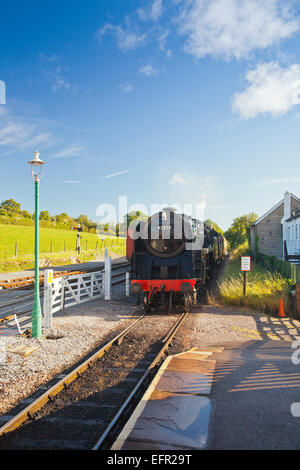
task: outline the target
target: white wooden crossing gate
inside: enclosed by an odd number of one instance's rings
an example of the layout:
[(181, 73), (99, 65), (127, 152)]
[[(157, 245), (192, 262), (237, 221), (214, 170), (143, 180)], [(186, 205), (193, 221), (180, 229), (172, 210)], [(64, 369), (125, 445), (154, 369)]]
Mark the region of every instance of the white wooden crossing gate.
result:
[(130, 275), (128, 271), (129, 264), (125, 263), (116, 265), (112, 268), (111, 258), (106, 254), (104, 266), (104, 270), (82, 274), (79, 274), (57, 278), (53, 278), (53, 270), (49, 269), (45, 270), (44, 277), (44, 299), (43, 303), (44, 325), (45, 328), (52, 328), (52, 322), (53, 314), (68, 307), (88, 301), (97, 299), (102, 297), (106, 300), (111, 300), (111, 292), (112, 286), (121, 285), (125, 284), (127, 297), (129, 294), (129, 283)]
[[(44, 326), (47, 328), (52, 328), (52, 315), (56, 312), (65, 308), (91, 300), (95, 300), (104, 296), (104, 279), (105, 271), (98, 271), (95, 272), (71, 276), (51, 279), (51, 283), (45, 282), (44, 291)], [(48, 280), (48, 274), (44, 276)]]
[(102, 272), (93, 272), (95, 273), (90, 273), (71, 276), (54, 279), (52, 295), (52, 313), (70, 306), (99, 298), (103, 295), (102, 288)]

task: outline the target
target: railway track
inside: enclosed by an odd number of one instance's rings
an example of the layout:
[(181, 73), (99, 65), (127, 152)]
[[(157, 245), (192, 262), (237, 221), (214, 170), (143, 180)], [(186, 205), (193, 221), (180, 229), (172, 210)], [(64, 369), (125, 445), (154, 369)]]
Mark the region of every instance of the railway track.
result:
[(137, 404), (171, 344), (188, 313), (180, 315), (143, 315), (55, 384), (0, 428), (0, 449), (109, 449)]
[[(34, 276), (28, 276), (26, 277), (18, 278), (7, 280), (0, 281), (0, 289), (6, 290), (9, 289), (16, 289), (33, 288), (35, 279)], [(65, 277), (76, 275), (89, 273), (99, 271), (99, 265), (98, 267), (80, 270), (76, 270), (54, 271), (53, 274), (53, 278), (59, 278), (57, 277), (67, 276)], [(121, 263), (112, 265), (112, 268), (117, 267), (119, 268), (128, 266), (128, 263)], [(39, 278), (41, 286), (44, 282), (44, 274), (40, 274)]]

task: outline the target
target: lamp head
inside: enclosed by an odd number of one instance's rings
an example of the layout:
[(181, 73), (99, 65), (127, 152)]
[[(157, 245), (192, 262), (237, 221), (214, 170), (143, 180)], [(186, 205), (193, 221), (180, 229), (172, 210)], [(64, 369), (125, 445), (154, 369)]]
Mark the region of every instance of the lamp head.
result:
[(40, 159), (40, 155), (38, 151), (35, 151), (34, 154), (34, 158), (30, 161), (27, 163), (31, 165), (31, 167), (32, 175), (35, 180), (38, 181), (41, 179), (42, 175), (42, 169), (45, 162)]

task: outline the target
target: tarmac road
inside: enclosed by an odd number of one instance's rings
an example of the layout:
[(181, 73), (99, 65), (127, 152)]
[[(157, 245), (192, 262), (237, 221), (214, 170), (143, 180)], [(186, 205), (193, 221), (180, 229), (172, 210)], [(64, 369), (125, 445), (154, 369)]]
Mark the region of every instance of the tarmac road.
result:
[(291, 360), (293, 351), (292, 342), (282, 341), (260, 341), (253, 341), (230, 343), (224, 343), (225, 350), (215, 356), (217, 360), (211, 399), (211, 411), (208, 438), (206, 449), (246, 450), (263, 449), (274, 450), (279, 449), (300, 450), (300, 418), (293, 417), (290, 410), (291, 404), (295, 402), (300, 402), (300, 365), (294, 365)]

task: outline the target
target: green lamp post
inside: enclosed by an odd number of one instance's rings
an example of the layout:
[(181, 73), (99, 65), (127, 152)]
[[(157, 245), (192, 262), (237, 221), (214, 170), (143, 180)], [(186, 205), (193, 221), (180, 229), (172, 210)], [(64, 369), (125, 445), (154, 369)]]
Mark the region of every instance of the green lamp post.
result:
[(32, 160), (27, 163), (31, 165), (32, 176), (35, 182), (35, 279), (34, 302), (32, 316), (32, 337), (41, 339), (42, 335), (42, 317), (40, 301), (39, 282), (39, 183), (42, 176), (42, 172), (43, 166), (46, 163), (39, 158), (40, 155), (38, 151), (36, 151)]

